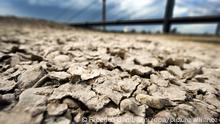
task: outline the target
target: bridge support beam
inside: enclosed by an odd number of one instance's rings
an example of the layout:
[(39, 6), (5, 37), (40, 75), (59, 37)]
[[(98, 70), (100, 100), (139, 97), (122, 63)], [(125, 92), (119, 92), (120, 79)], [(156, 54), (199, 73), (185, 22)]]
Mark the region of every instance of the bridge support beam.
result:
[(164, 17), (163, 32), (166, 33), (170, 33), (171, 28), (171, 24), (170, 20), (172, 19), (174, 6), (175, 4), (175, 0), (167, 0), (165, 13)]
[(216, 35), (220, 35), (220, 21), (217, 25), (216, 30)]
[[(106, 0), (102, 0), (102, 22), (105, 23), (106, 21)], [(106, 30), (106, 28), (104, 24), (103, 26), (103, 30)]]

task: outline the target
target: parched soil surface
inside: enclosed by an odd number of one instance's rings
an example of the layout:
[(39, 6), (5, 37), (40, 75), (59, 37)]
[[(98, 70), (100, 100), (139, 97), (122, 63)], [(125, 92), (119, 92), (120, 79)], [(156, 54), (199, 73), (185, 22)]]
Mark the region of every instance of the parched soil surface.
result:
[(108, 34), (80, 29), (62, 29), (44, 26), (39, 29), (37, 26), (13, 25), (3, 23), (0, 28), (0, 124), (52, 124), (99, 123), (128, 123), (140, 124), (145, 123), (149, 124), (158, 123), (164, 124), (169, 123), (180, 123), (181, 119), (185, 124), (198, 123), (220, 123), (220, 46), (202, 43), (186, 42), (163, 40), (163, 38), (148, 39), (146, 36)]

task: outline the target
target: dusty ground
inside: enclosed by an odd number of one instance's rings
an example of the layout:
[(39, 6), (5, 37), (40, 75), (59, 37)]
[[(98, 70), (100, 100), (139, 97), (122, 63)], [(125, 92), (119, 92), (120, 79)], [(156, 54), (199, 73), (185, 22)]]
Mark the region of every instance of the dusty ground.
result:
[(107, 34), (83, 30), (63, 28), (61, 29), (44, 26), (40, 28), (37, 26), (12, 25), (6, 21), (0, 25), (0, 124), (58, 124), (108, 122), (117, 123), (172, 123), (179, 123), (182, 121), (185, 123), (220, 123), (220, 46), (202, 43), (171, 41), (167, 38), (153, 37), (149, 37), (141, 35), (127, 35)]

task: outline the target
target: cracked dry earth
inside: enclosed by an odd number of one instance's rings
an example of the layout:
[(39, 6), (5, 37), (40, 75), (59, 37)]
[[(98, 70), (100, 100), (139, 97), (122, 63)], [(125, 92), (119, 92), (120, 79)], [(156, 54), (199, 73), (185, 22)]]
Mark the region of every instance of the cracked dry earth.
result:
[[(198, 43), (156, 40), (146, 40), (135, 35), (127, 36), (129, 35), (107, 34), (79, 29), (71, 29), (35, 28), (27, 27), (19, 28), (7, 26), (1, 29), (0, 38), (0, 124), (60, 124), (83, 123), (95, 123), (88, 119), (99, 121), (102, 123), (146, 123), (150, 124), (157, 123), (170, 123), (168, 122), (154, 122), (153, 119), (165, 119), (190, 118), (192, 121), (198, 118), (210, 118), (215, 119), (213, 123), (219, 123), (220, 115), (220, 51), (219, 46)], [(132, 119), (128, 122), (124, 122), (123, 119)], [(122, 121), (117, 121), (119, 117)]]

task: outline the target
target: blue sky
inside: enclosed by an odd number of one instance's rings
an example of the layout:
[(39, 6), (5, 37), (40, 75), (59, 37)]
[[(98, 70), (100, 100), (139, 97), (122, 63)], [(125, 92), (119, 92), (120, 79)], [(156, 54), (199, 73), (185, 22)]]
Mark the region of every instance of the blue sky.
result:
[[(13, 15), (18, 16), (39, 18), (63, 22), (97, 21), (101, 20), (101, 0), (0, 0), (0, 15)], [(107, 20), (130, 19), (134, 19), (157, 18), (162, 18), (164, 14), (164, 11), (166, 0), (107, 0)], [(174, 11), (174, 17), (185, 16), (215, 15), (220, 14), (220, 0), (176, 0), (176, 3)], [(183, 33), (215, 33), (216, 24), (198, 24), (196, 25), (173, 25), (172, 27)], [(158, 31), (162, 31), (162, 26), (129, 26), (111, 27), (108, 29), (126, 29), (128, 30), (135, 29), (139, 31), (145, 30)], [(82, 14), (77, 14), (80, 12)]]

